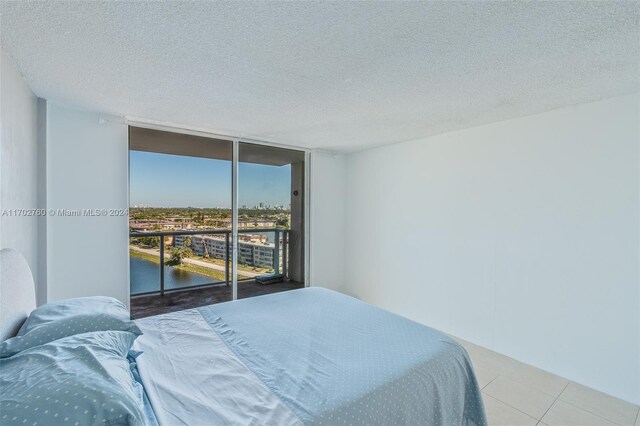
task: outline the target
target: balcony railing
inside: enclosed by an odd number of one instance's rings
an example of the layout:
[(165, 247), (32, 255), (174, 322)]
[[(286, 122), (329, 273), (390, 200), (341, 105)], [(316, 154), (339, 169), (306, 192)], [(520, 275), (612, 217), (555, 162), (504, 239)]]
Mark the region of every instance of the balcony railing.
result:
[[(167, 292), (177, 291), (224, 284), (228, 286), (231, 282), (230, 270), (231, 266), (231, 230), (191, 230), (136, 232), (130, 232), (130, 238), (138, 238), (159, 237), (159, 258), (160, 262), (159, 285), (158, 290), (148, 291), (131, 291), (131, 296), (138, 296), (158, 293), (162, 296)], [(188, 285), (170, 288), (165, 288), (165, 268), (166, 264), (165, 253), (165, 241), (167, 237), (173, 237), (172, 245), (176, 247), (176, 237), (193, 237), (196, 236), (221, 236), (225, 238), (211, 240), (218, 244), (224, 242), (223, 255), (220, 257), (215, 254), (209, 257), (224, 260), (224, 281)], [(240, 240), (236, 243), (238, 247), (238, 265), (247, 265), (251, 267), (261, 267), (265, 269), (271, 269), (276, 274), (282, 273), (286, 280), (288, 276), (288, 264), (289, 236), (290, 230), (282, 228), (252, 228), (248, 229), (239, 229), (237, 234), (257, 234), (274, 233), (273, 247), (257, 243), (253, 243)], [(255, 248), (264, 253), (267, 249), (271, 255), (271, 261), (269, 265), (265, 265), (263, 256), (257, 261), (255, 255)], [(238, 275), (249, 274), (254, 276), (260, 274), (238, 269)], [(248, 251), (252, 251), (251, 262), (241, 262), (241, 260), (247, 260), (247, 256), (243, 254)], [(205, 247), (208, 242), (204, 237), (201, 241)], [(140, 250), (149, 254), (149, 247)], [(194, 249), (193, 239), (189, 248)], [(203, 265), (204, 261), (198, 261), (198, 265)], [(212, 262), (211, 269), (215, 269)], [(190, 263), (189, 258), (185, 262)]]

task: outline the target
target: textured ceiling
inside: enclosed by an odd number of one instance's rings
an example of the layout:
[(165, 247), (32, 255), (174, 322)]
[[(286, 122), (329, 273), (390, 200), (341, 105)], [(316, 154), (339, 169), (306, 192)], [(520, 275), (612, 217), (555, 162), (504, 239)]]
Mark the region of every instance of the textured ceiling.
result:
[(422, 137), (628, 93), (639, 89), (639, 2), (230, 2), (1, 2), (1, 45), (13, 58), (35, 93), (41, 97), (108, 113), (135, 116), (308, 147), (347, 151)]

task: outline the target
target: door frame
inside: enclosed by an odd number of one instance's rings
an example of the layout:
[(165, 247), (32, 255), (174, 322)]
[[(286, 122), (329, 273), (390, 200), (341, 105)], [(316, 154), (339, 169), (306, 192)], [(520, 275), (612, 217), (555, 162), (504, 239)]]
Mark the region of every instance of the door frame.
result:
[[(215, 139), (226, 140), (232, 143), (232, 236), (231, 240), (232, 270), (232, 300), (237, 300), (237, 265), (238, 209), (238, 184), (239, 144), (242, 142), (304, 152), (305, 161), (304, 170), (304, 190), (305, 194), (304, 205), (305, 236), (304, 247), (305, 287), (311, 287), (310, 254), (311, 247), (310, 240), (312, 234), (311, 225), (311, 193), (311, 157), (312, 149), (253, 138), (226, 134), (207, 129), (193, 127), (132, 117), (124, 117), (124, 124), (130, 127), (136, 127), (190, 135), (206, 137)], [(128, 187), (128, 201), (130, 205), (129, 195), (130, 183)], [(130, 282), (128, 282), (128, 288), (130, 293)]]

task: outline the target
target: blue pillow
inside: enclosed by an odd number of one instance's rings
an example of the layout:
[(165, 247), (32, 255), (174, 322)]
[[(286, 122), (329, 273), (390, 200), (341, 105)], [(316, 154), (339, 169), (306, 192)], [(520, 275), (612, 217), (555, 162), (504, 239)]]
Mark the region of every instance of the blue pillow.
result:
[(24, 335), (35, 328), (44, 324), (65, 319), (79, 315), (90, 314), (106, 314), (122, 320), (130, 320), (130, 315), (125, 305), (115, 298), (103, 296), (95, 296), (93, 297), (86, 297), (69, 299), (51, 302), (41, 306), (33, 310), (18, 332), (18, 336)]
[(98, 314), (85, 314), (77, 315), (55, 321), (43, 323), (33, 328), (27, 333), (11, 338), (0, 343), (0, 358), (10, 357), (20, 352), (36, 346), (42, 345), (65, 337), (89, 332), (113, 330), (116, 331), (127, 331), (133, 333), (137, 336), (143, 334), (134, 321), (127, 319), (123, 320), (110, 314), (100, 313)]
[(0, 359), (0, 421), (1, 425), (50, 425), (54, 424), (75, 425), (107, 424), (112, 425), (144, 425), (143, 402), (139, 391), (136, 387), (126, 356), (137, 334), (124, 331), (102, 331), (71, 336), (23, 351), (10, 358)]

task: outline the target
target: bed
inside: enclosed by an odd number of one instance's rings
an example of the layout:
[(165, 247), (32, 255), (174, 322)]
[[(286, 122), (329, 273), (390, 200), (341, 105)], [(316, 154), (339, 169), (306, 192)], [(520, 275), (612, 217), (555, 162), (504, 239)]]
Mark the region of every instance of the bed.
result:
[(468, 355), (461, 345), (439, 332), (342, 294), (322, 288), (307, 288), (144, 318), (134, 322), (139, 329), (128, 355), (133, 379), (140, 386), (146, 418), (142, 423), (166, 425), (225, 425), (229, 424), (310, 425), (485, 425), (486, 421), (480, 393)]

